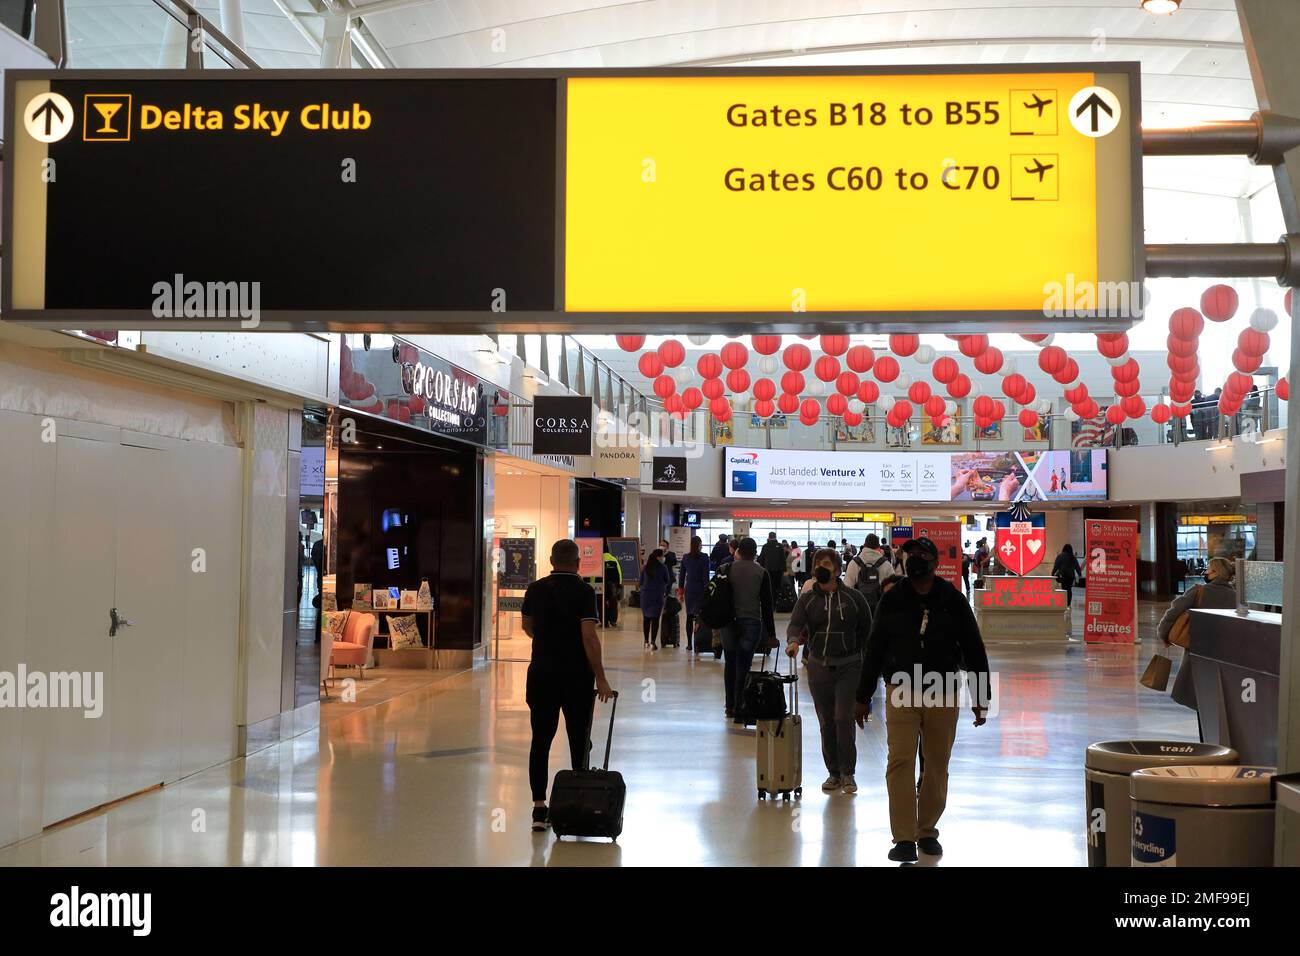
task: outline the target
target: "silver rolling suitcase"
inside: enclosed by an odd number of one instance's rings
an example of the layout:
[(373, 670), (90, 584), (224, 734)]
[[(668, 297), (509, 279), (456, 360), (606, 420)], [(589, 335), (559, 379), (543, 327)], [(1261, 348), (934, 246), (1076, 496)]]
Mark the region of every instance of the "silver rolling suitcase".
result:
[(802, 796), (802, 721), (799, 712), (798, 676), (793, 658), (789, 658), (790, 674), (784, 678), (789, 688), (789, 712), (782, 719), (757, 721), (757, 788), (759, 800), (765, 800), (769, 795), (775, 799), (779, 794), (786, 802), (793, 796), (797, 798)]

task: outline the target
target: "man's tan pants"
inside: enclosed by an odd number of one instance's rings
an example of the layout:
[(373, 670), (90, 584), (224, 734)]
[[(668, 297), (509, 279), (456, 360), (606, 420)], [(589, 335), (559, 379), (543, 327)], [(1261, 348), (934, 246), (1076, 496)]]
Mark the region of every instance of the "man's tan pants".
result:
[[(959, 717), (959, 707), (929, 706), (896, 706), (894, 687), (886, 687), (885, 703), (888, 755), (886, 778), (892, 835), (894, 842), (911, 842), (938, 835), (937, 824), (946, 806), (948, 783), (948, 766)], [(924, 766), (919, 793), (916, 784), (916, 764), (918, 740), (924, 755)], [(899, 699), (908, 699), (904, 693)]]

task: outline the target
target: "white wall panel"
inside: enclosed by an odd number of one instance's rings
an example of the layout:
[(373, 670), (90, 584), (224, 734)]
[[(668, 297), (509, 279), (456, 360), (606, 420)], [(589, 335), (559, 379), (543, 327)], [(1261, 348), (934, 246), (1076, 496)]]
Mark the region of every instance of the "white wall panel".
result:
[(150, 354), (195, 366), (305, 398), (322, 401), (328, 397), (329, 339), (315, 335), (294, 333), (224, 332), (175, 332), (141, 331), (141, 342)]

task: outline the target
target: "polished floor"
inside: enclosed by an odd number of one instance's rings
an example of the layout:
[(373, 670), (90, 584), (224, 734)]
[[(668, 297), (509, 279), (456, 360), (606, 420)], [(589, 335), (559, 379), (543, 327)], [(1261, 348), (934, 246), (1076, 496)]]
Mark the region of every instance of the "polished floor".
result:
[[(564, 840), (530, 832), (527, 774), (528, 714), (524, 701), (524, 663), (489, 663), (375, 705), (335, 715), (314, 731), (0, 850), (2, 865), (884, 865), (890, 844), (883, 782), (884, 728), (874, 720), (859, 736), (858, 795), (824, 795), (815, 715), (804, 687), (804, 797), (794, 804), (756, 802), (753, 731), (735, 730), (722, 716), (721, 662), (709, 656), (693, 661), (684, 648), (644, 654), (635, 610), (604, 640), (613, 683), (621, 692), (612, 763), (629, 783), (624, 830), (618, 843)], [(946, 856), (925, 866), (1084, 865), (1082, 751), (1094, 740), (1135, 737), (1196, 738), (1195, 715), (1136, 682), (1155, 644), (1151, 636), (1161, 606), (1141, 605), (1145, 644), (1138, 648), (993, 644), (989, 653), (1001, 680), (1001, 714), (979, 729), (963, 716), (954, 751), (948, 808), (940, 826)], [(552, 771), (568, 762), (562, 732), (552, 753)]]

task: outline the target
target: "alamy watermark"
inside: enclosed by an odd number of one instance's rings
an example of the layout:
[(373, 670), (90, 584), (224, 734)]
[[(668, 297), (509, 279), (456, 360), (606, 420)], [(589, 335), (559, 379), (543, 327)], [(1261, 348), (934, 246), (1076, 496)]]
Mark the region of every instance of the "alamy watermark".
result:
[(986, 719), (996, 717), (999, 712), (999, 675), (995, 672), (925, 671), (918, 662), (910, 672), (899, 671), (887, 676), (886, 693), (890, 704), (895, 707), (922, 707), (929, 708), (952, 707), (969, 709), (977, 706), (984, 710)]
[(1048, 318), (1096, 317), (1101, 318), (1140, 319), (1150, 302), (1150, 292), (1137, 282), (1121, 282), (1078, 280), (1073, 273), (1067, 273), (1064, 282), (1048, 282), (1043, 285), (1043, 315)]
[(171, 281), (157, 281), (152, 288), (154, 297), (152, 315), (158, 319), (193, 318), (239, 318), (241, 328), (254, 329), (260, 325), (260, 281), (208, 281), (186, 280), (183, 274), (176, 272)]
[(102, 717), (104, 706), (104, 672), (55, 672), (29, 671), (25, 663), (20, 663), (16, 672), (0, 671), (0, 708), (27, 709), (81, 709), (86, 720)]

